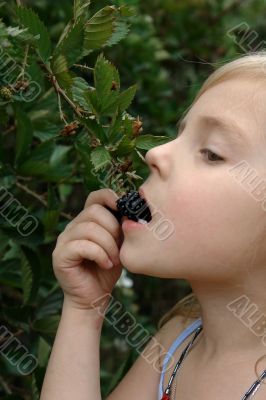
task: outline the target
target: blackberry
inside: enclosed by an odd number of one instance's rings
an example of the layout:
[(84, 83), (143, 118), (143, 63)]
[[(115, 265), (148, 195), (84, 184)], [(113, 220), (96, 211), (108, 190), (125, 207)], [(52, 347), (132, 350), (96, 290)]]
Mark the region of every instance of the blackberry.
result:
[(139, 192), (131, 190), (116, 201), (118, 211), (112, 210), (108, 207), (107, 207), (113, 214), (118, 220), (120, 223), (123, 216), (127, 216), (130, 219), (137, 222), (141, 219), (147, 222), (151, 222), (151, 213), (149, 208), (145, 200), (146, 199), (141, 198)]

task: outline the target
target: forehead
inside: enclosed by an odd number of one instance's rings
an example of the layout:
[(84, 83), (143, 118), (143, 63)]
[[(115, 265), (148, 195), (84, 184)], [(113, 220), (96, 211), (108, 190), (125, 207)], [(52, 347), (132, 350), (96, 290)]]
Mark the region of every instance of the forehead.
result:
[(265, 82), (260, 79), (249, 79), (241, 77), (242, 78), (232, 78), (219, 83), (212, 87), (202, 94), (196, 102), (192, 106), (187, 114), (187, 119), (191, 121), (199, 115), (206, 114), (220, 118), (235, 120), (246, 134), (248, 139), (254, 144), (262, 141), (266, 144), (266, 78)]

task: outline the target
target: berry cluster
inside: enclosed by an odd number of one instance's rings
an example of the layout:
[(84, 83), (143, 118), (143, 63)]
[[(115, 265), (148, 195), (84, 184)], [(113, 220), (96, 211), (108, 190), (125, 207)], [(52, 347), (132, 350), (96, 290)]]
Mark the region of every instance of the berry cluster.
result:
[(146, 199), (141, 198), (139, 192), (131, 190), (126, 194), (119, 198), (116, 202), (118, 210), (114, 210), (107, 206), (106, 207), (117, 219), (120, 224), (123, 216), (127, 216), (128, 218), (137, 222), (142, 222), (142, 223), (146, 221), (146, 223), (150, 222), (152, 218), (150, 210), (145, 200)]
[(137, 222), (140, 220), (143, 220), (147, 222), (151, 222), (151, 213), (149, 208), (145, 200), (146, 199), (141, 198), (139, 192), (131, 190), (116, 201), (117, 207), (120, 212), (120, 215), (129, 217), (128, 218)]

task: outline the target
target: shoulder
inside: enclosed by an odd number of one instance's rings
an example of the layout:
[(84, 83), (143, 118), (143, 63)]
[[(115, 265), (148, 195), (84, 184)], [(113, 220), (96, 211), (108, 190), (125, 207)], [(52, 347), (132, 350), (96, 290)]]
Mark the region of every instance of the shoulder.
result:
[[(172, 344), (179, 335), (190, 325), (199, 318), (184, 317), (186, 316), (179, 315), (175, 315), (164, 324), (159, 330), (157, 334), (159, 340), (162, 347), (163, 348), (167, 350)], [(162, 364), (162, 359), (160, 362), (161, 366)]]
[(182, 316), (183, 315), (176, 315), (171, 318), (159, 329), (158, 334), (162, 342), (166, 343), (168, 342), (171, 344), (174, 340), (184, 329), (190, 325), (200, 317), (195, 318)]

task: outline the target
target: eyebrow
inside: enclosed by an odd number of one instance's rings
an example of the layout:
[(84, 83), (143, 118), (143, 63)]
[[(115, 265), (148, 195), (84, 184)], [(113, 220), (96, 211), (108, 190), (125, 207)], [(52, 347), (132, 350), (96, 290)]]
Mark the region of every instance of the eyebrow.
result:
[[(198, 123), (201, 124), (206, 125), (212, 128), (217, 128), (221, 130), (227, 134), (228, 139), (232, 142), (242, 145), (250, 145), (246, 132), (237, 124), (237, 122), (231, 119), (224, 119), (207, 115), (203, 115), (198, 118)], [(177, 123), (178, 133), (178, 137), (182, 133), (185, 128), (187, 124), (187, 116)]]

